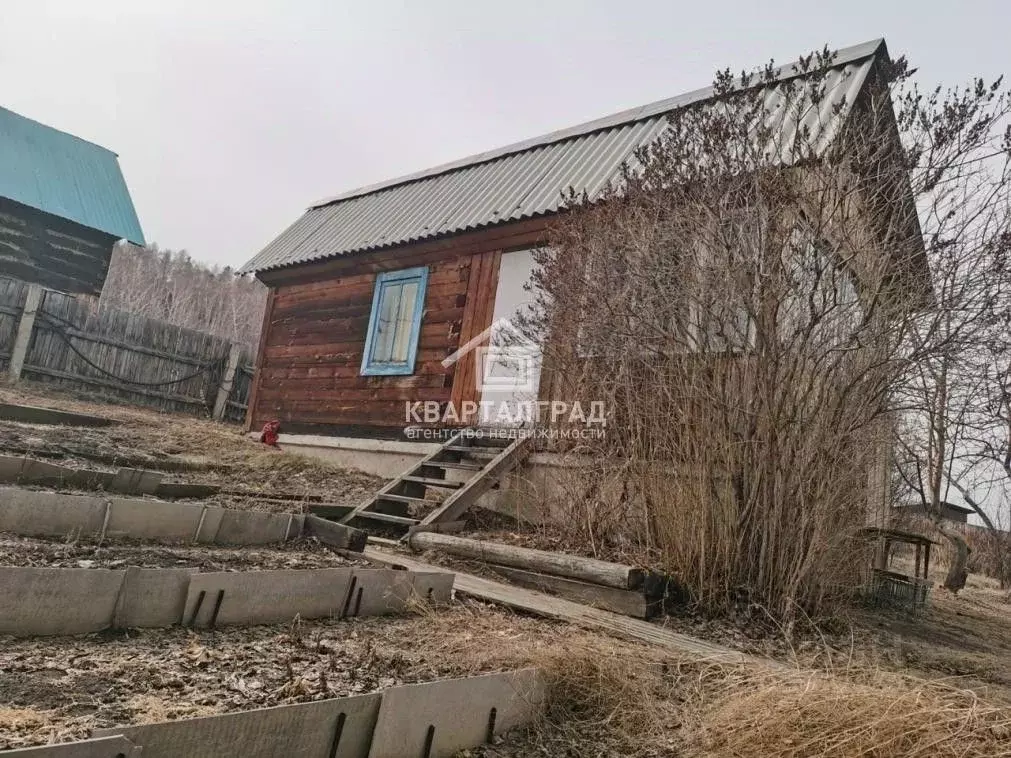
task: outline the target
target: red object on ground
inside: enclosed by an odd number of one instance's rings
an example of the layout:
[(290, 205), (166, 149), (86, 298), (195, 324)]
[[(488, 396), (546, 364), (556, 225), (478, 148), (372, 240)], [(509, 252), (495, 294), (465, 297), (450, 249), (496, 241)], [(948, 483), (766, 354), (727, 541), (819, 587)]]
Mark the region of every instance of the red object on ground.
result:
[(260, 437), (260, 442), (273, 447), (279, 447), (278, 443), (280, 424), (280, 420), (271, 420), (264, 425)]

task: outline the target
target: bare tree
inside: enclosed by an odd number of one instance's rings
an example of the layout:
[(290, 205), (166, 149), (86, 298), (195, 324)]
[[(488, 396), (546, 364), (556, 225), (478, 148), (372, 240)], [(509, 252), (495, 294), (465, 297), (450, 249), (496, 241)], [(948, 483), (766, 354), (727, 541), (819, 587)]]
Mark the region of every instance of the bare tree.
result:
[[(604, 401), (609, 413), (606, 437), (586, 441), (579, 452), (596, 460), (590, 498), (574, 499), (570, 523), (587, 545), (602, 546), (619, 537), (677, 576), (702, 606), (723, 611), (743, 595), (791, 623), (799, 608), (815, 614), (851, 596), (868, 561), (861, 528), (887, 518), (886, 486), (893, 429), (905, 414), (923, 411), (925, 394), (941, 392), (934, 364), (976, 345), (989, 322), (983, 311), (1007, 213), (991, 203), (993, 217), (980, 232), (965, 161), (981, 141), (979, 122), (962, 109), (994, 109), (999, 90), (975, 85), (957, 101), (917, 97), (904, 61), (877, 65), (857, 102), (839, 95), (848, 72), (832, 66), (833, 55), (828, 50), (798, 61), (795, 77), (785, 81), (771, 68), (738, 78), (724, 72), (714, 81), (716, 100), (674, 111), (661, 141), (639, 153), (621, 181), (601, 198), (570, 197), (571, 211), (540, 258), (535, 285), (540, 305), (525, 327), (545, 342), (545, 384), (552, 397)], [(955, 278), (951, 287), (936, 287), (934, 272)], [(948, 459), (934, 447), (928, 466)], [(938, 224), (917, 222), (936, 215)]]

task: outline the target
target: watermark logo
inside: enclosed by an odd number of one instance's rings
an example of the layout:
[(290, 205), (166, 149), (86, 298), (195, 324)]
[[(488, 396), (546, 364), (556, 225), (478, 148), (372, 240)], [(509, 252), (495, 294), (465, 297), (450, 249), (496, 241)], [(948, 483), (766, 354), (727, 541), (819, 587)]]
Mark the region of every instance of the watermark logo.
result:
[(540, 374), (541, 350), (538, 343), (528, 337), (508, 319), (500, 318), (482, 332), (470, 340), (441, 362), (447, 368), (472, 355), (475, 362), (475, 373), (477, 389), (482, 392), (506, 392), (516, 394), (533, 394), (537, 392)]

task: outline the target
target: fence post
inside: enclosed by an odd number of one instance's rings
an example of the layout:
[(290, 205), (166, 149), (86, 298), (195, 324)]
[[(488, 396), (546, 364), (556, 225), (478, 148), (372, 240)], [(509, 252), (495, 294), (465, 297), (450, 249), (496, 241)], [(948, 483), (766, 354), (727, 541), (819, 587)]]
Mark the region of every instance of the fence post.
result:
[(8, 380), (13, 383), (20, 379), (31, 338), (37, 313), (42, 302), (44, 288), (38, 284), (29, 284), (24, 307), (21, 315), (8, 365)]
[(228, 402), (233, 386), (242, 349), (241, 345), (232, 342), (230, 347), (226, 365), (218, 390), (212, 416), (216, 420), (223, 420), (226, 412)]

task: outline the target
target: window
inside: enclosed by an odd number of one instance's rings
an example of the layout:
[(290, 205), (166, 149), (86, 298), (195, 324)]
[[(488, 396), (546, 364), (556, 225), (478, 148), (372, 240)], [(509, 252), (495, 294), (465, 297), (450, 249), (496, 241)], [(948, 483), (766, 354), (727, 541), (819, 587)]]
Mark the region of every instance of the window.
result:
[(360, 373), (364, 375), (408, 375), (413, 374), (428, 275), (427, 266), (382, 273), (377, 276), (374, 292), (368, 330)]

